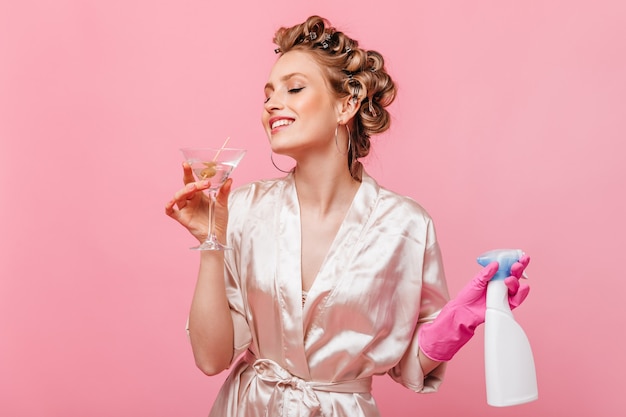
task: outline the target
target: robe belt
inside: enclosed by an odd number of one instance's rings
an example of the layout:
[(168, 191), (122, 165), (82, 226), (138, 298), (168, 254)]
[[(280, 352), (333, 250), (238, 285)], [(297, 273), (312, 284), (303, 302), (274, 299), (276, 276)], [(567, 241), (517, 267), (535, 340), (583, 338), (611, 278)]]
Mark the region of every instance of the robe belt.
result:
[(343, 382), (327, 382), (307, 381), (292, 374), (274, 361), (269, 359), (258, 359), (248, 350), (245, 355), (245, 359), (255, 371), (258, 378), (268, 384), (273, 384), (274, 388), (266, 409), (266, 416), (273, 417), (310, 417), (322, 415), (320, 403), (315, 393), (317, 391), (343, 393), (370, 393), (372, 386), (372, 376)]

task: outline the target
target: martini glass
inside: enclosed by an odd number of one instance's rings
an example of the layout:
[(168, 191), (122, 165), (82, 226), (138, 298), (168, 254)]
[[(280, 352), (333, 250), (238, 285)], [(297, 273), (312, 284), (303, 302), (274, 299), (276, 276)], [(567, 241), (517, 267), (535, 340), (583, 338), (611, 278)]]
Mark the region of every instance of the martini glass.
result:
[(198, 246), (191, 248), (197, 250), (226, 250), (231, 248), (219, 242), (215, 234), (215, 218), (214, 216), (216, 193), (239, 163), (245, 154), (247, 150), (232, 148), (223, 148), (183, 148), (181, 151), (186, 162), (190, 165), (195, 176), (199, 180), (210, 180), (210, 186), (206, 191), (209, 198), (209, 226), (207, 238), (203, 243)]

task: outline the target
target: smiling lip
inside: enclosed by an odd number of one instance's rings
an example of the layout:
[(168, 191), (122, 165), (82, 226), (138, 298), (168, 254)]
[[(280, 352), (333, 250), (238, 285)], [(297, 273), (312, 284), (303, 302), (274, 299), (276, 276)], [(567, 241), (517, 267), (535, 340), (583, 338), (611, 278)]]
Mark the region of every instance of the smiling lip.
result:
[(287, 126), (291, 125), (294, 121), (294, 119), (285, 117), (274, 117), (269, 120), (269, 126), (272, 132), (273, 133), (277, 131), (281, 128), (287, 127)]

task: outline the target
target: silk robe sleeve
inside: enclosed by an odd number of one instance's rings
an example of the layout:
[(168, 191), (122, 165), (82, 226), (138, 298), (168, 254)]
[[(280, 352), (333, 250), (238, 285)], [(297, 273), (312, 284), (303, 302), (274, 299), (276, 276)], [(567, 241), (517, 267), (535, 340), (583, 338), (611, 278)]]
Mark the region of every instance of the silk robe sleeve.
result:
[(427, 375), (424, 375), (418, 358), (419, 346), (419, 341), (417, 336), (419, 327), (423, 324), (432, 321), (443, 307), (449, 298), (439, 246), (435, 239), (433, 225), (430, 221), (427, 240), (430, 243), (423, 256), (422, 285), (422, 294), (420, 304), (420, 313), (417, 325), (413, 333), (412, 341), (399, 363), (388, 372), (395, 381), (416, 392), (425, 393), (436, 392), (442, 382), (447, 363), (442, 363)]
[(229, 303), (234, 330), (233, 351), (233, 355), (231, 359), (231, 366), (243, 352), (247, 350), (252, 341), (250, 327), (247, 318), (246, 305), (243, 298), (240, 281), (240, 258), (238, 249), (241, 244), (241, 230), (240, 226), (245, 223), (245, 219), (248, 212), (248, 207), (245, 202), (246, 196), (245, 190), (239, 189), (233, 192), (229, 199), (228, 245), (235, 249), (225, 251), (225, 275), (226, 293)]

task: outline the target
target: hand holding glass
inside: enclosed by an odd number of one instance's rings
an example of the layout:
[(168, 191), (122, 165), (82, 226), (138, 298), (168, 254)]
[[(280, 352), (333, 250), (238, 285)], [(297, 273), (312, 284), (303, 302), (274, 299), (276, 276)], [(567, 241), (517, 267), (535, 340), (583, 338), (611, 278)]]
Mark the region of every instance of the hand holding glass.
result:
[(209, 213), (208, 232), (206, 240), (198, 246), (191, 248), (197, 250), (225, 250), (231, 248), (219, 242), (215, 234), (215, 201), (217, 192), (227, 179), (231, 173), (239, 163), (245, 154), (246, 150), (242, 149), (228, 148), (183, 148), (181, 151), (187, 163), (190, 165), (195, 176), (199, 180), (210, 180), (210, 186), (206, 191), (209, 198)]

